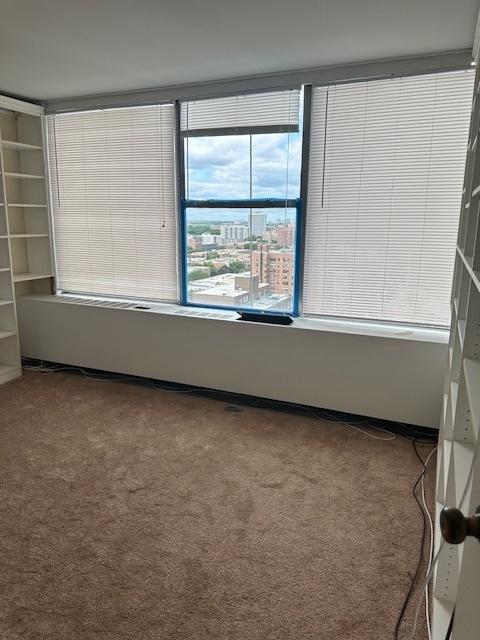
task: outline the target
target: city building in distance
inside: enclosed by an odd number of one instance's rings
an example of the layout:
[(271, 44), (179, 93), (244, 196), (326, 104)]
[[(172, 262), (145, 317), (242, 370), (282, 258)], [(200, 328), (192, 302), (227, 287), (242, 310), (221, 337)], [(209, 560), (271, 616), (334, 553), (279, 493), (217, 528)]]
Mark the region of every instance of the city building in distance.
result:
[(272, 292), (283, 294), (290, 294), (293, 290), (293, 279), (294, 275), (293, 262), (293, 254), (290, 248), (274, 249), (273, 251), (268, 244), (260, 244), (257, 250), (252, 251), (252, 275), (260, 274), (260, 280), (269, 284)]
[(256, 237), (261, 236), (266, 232), (267, 226), (267, 217), (266, 213), (260, 212), (253, 212), (251, 218), (251, 235)]
[(282, 211), (275, 212), (276, 220), (270, 220), (265, 211), (239, 212), (237, 220), (231, 220), (220, 210), (207, 220), (187, 220), (187, 238), (188, 254), (187, 258), (188, 300), (196, 304), (229, 307), (287, 311), (291, 310), (294, 285), (294, 252), (295, 230), (294, 217)]

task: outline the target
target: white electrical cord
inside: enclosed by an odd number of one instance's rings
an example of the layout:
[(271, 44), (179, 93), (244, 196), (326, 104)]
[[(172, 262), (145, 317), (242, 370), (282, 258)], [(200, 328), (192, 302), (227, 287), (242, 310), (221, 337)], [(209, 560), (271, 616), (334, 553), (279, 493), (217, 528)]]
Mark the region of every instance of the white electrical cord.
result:
[[(318, 410), (324, 415), (320, 415), (310, 408), (305, 406), (287, 402), (282, 402), (282, 404), (296, 408), (297, 410), (300, 408), (312, 415), (322, 422), (331, 422), (341, 424), (351, 429), (356, 430), (373, 439), (387, 441), (396, 440), (398, 436), (387, 430), (372, 424), (370, 420), (365, 420), (359, 421), (354, 424), (343, 421), (336, 416), (323, 409)], [(384, 438), (373, 435), (355, 425), (360, 425), (365, 426), (373, 430), (379, 431), (387, 434), (392, 437)], [(327, 416), (327, 420), (322, 416)]]
[[(371, 438), (378, 440), (388, 441), (397, 439), (397, 435), (392, 433), (385, 429), (372, 425), (368, 420), (361, 424), (366, 424), (371, 429), (389, 434), (392, 437), (385, 438), (376, 436), (352, 424), (340, 420), (335, 416), (324, 410), (321, 410), (323, 414), (330, 418), (332, 422), (333, 421), (361, 432)], [(309, 411), (318, 418), (322, 420), (321, 416), (319, 416), (313, 411)]]

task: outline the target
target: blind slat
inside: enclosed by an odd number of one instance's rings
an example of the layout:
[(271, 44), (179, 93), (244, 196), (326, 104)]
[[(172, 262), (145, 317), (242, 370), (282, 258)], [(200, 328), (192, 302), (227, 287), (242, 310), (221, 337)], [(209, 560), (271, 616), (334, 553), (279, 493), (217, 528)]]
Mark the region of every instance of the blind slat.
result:
[(307, 222), (306, 227), (304, 309), (308, 314), (395, 321), (427, 325), (447, 326), (450, 321), (449, 302), (471, 106), (474, 72), (461, 71), (316, 88), (313, 92)]

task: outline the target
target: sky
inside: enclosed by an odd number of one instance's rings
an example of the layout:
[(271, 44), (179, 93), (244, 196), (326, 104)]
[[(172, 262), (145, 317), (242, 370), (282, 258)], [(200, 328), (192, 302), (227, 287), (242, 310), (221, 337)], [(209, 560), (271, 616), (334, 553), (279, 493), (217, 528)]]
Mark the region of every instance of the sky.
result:
[[(250, 168), (249, 135), (238, 136), (192, 137), (188, 139), (185, 155), (188, 172), (186, 195), (191, 199), (227, 198), (232, 199), (250, 198)], [(301, 133), (279, 134), (255, 134), (252, 139), (252, 197), (295, 198), (299, 196), (301, 149)], [(246, 218), (246, 210), (215, 210), (189, 209), (188, 214), (188, 221), (194, 221), (218, 219), (223, 220), (241, 220)], [(267, 212), (268, 221), (272, 222), (284, 218), (284, 212), (280, 210), (271, 210)]]

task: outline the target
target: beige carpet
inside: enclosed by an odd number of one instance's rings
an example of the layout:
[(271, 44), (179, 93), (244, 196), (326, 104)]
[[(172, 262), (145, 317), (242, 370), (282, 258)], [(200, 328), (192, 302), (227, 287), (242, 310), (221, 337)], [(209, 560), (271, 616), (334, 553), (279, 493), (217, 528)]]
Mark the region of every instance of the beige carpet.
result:
[[(246, 408), (236, 413), (227, 411), (225, 403), (192, 395), (176, 395), (121, 383), (87, 380), (73, 374), (29, 374), (0, 388), (0, 639), (5, 640), (165, 640), (170, 639), (287, 640), (384, 640), (393, 638), (394, 625), (417, 560), (421, 520), (410, 489), (420, 469), (410, 444), (404, 441), (378, 442), (345, 427), (280, 412)], [(426, 638), (423, 621), (417, 639)], [(408, 638), (409, 623), (401, 636)], [(427, 483), (432, 486), (433, 468)]]

